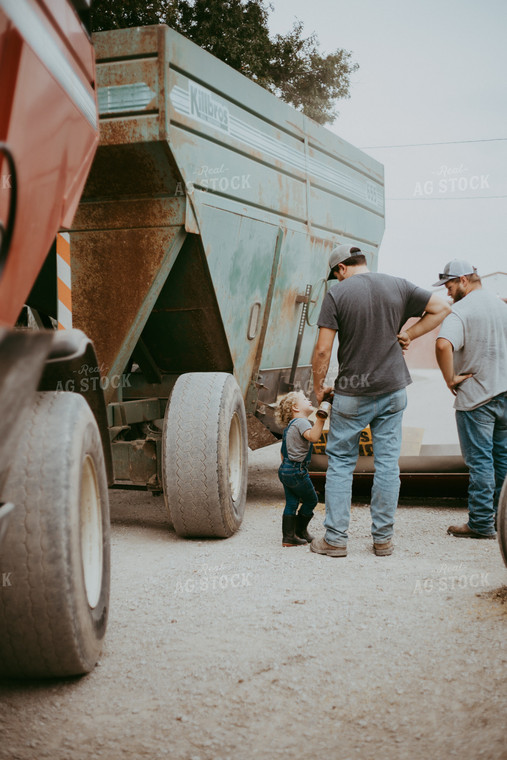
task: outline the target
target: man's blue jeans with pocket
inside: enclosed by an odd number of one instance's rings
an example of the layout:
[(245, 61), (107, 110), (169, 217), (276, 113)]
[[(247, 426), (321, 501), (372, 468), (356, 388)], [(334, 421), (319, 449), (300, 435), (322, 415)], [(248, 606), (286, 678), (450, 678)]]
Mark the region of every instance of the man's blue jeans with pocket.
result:
[(402, 416), (407, 404), (406, 388), (394, 392), (377, 396), (350, 396), (334, 394), (327, 445), (328, 465), (326, 479), (326, 494), (325, 541), (336, 546), (343, 546), (347, 544), (351, 505), (353, 472), (358, 458), (360, 434), (363, 429), (370, 425), (372, 436), (375, 470), (371, 498), (372, 537), (375, 543), (386, 543), (393, 535), (394, 517), (397, 506), (400, 486), (399, 463), (402, 435)]
[(507, 393), (498, 395), (486, 403), (470, 411), (456, 410), (456, 420), (461, 449), (465, 463), (469, 469), (469, 479), (468, 502), (469, 516), (468, 525), (470, 529), (485, 535), (495, 535), (494, 518), (497, 509), (500, 492), (507, 473)]

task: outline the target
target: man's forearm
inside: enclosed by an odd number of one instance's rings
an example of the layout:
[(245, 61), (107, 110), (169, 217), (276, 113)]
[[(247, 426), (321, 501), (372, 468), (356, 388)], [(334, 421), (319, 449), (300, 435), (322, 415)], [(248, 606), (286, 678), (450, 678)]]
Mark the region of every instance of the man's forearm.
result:
[(323, 389), (325, 380), (329, 367), (331, 352), (326, 350), (319, 350), (316, 346), (313, 357), (312, 364), (313, 380), (314, 390), (316, 394)]
[(409, 339), (409, 342), (429, 332), (439, 326), (447, 315), (451, 313), (451, 308), (448, 303), (434, 293), (426, 305), (425, 312), (421, 319), (405, 331)]
[(464, 381), (473, 377), (473, 373), (455, 374), (453, 346), (447, 339), (441, 338), (437, 338), (435, 350), (437, 362), (448, 387), (454, 395), (457, 395), (458, 388)]
[(329, 367), (336, 331), (321, 326), (312, 359), (313, 383), (315, 396), (320, 404), (324, 395), (324, 383)]
[(454, 379), (454, 372), (453, 351), (451, 343), (449, 341), (442, 339), (437, 339), (435, 350), (436, 357), (438, 365), (442, 373), (444, 379), (449, 388), (451, 386)]
[(406, 331), (411, 341), (431, 331), (439, 326), (450, 311), (450, 308), (449, 311), (444, 311), (436, 313), (431, 313), (427, 312), (415, 323), (409, 328)]

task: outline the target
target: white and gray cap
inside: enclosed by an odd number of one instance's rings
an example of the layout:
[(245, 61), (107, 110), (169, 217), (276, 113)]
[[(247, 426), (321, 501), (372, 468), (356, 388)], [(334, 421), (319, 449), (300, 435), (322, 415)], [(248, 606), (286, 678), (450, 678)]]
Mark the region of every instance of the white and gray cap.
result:
[(333, 269), (350, 257), (362, 252), (359, 247), (346, 244), (342, 244), (335, 247), (332, 251), (329, 260), (329, 268), (330, 270), (328, 280), (333, 279)]
[(439, 274), (439, 280), (433, 284), (433, 287), (437, 287), (442, 285), (451, 280), (456, 279), (462, 276), (469, 275), (477, 273), (477, 269), (471, 265), (467, 260), (454, 259), (445, 265), (443, 272)]

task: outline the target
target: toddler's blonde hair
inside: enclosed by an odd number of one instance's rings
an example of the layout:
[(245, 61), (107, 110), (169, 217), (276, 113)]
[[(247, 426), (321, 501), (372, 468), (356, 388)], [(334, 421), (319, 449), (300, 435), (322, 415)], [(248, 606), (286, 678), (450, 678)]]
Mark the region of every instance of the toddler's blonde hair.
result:
[(300, 391), (292, 391), (279, 399), (277, 406), (275, 409), (275, 420), (280, 427), (285, 428), (293, 418), (293, 408), (299, 399)]

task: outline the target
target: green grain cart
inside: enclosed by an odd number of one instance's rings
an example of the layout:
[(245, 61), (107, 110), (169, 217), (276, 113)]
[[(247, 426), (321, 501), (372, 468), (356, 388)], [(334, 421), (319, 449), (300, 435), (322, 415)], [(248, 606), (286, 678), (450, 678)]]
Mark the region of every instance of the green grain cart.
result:
[[(229, 537), (241, 524), (246, 496), (248, 446), (254, 448), (276, 440), (272, 406), (279, 394), (310, 382), (310, 360), (316, 337), (315, 324), (325, 290), (329, 252), (337, 242), (359, 243), (374, 270), (384, 227), (383, 167), (376, 161), (301, 114), (174, 31), (162, 25), (95, 34), (101, 140), (70, 236), (72, 283), (73, 325), (88, 334), (95, 344), (108, 408), (115, 483), (162, 491), (176, 532), (183, 536)], [(75, 382), (86, 382), (87, 367)]]

